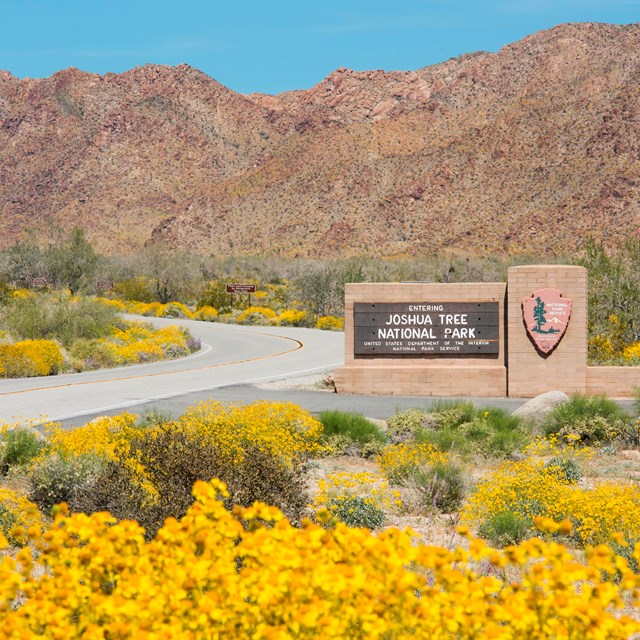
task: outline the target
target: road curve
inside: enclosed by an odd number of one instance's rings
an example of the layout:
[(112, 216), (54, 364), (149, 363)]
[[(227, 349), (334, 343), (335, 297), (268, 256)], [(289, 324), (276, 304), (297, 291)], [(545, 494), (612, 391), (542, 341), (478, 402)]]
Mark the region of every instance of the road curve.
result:
[(202, 340), (202, 350), (185, 358), (141, 365), (40, 378), (27, 378), (0, 380), (0, 422), (59, 420), (111, 411), (166, 398), (233, 385), (247, 384), (329, 370), (343, 363), (344, 355), (344, 334), (337, 332), (285, 327), (250, 327), (173, 319), (139, 318), (159, 326), (177, 324), (188, 328), (193, 336)]

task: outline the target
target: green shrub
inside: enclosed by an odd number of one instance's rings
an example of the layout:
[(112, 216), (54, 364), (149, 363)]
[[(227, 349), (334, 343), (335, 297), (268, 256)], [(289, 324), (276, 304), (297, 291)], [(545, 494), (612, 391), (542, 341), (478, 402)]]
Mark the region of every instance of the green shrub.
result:
[(3, 438), (4, 442), (2, 461), (0, 468), (0, 472), (5, 476), (11, 466), (24, 465), (28, 464), (32, 459), (39, 455), (46, 445), (31, 429), (22, 428), (10, 429), (5, 433)]
[(78, 496), (82, 494), (85, 486), (100, 473), (105, 464), (102, 459), (92, 455), (83, 455), (75, 457), (63, 457), (56, 455), (51, 455), (38, 462), (31, 470), (29, 476), (30, 488), (29, 499), (37, 505), (43, 512), (48, 513), (54, 505), (65, 502), (71, 505)]
[(530, 521), (519, 514), (507, 510), (498, 513), (494, 515), (479, 527), (478, 531), (478, 535), (484, 538), (497, 547), (503, 547), (517, 544), (525, 539), (532, 525)]
[(616, 402), (603, 396), (587, 396), (580, 394), (575, 394), (568, 402), (564, 402), (556, 406), (548, 415), (543, 423), (544, 432), (547, 436), (552, 435), (572, 438), (583, 444), (588, 445), (611, 441), (623, 428), (629, 418), (628, 414), (618, 406)]
[(465, 495), (465, 486), (461, 467), (451, 461), (445, 461), (424, 467), (420, 467), (412, 471), (406, 483), (418, 489), (421, 495), (421, 502), (423, 507), (430, 511), (440, 511), (444, 513), (451, 513), (459, 508)]
[(473, 420), (477, 411), (472, 402), (446, 401), (441, 401), (434, 404), (431, 410), (432, 417), (435, 421), (435, 429), (449, 429), (456, 428)]
[(90, 370), (117, 366), (117, 360), (115, 352), (111, 345), (103, 340), (82, 338), (75, 341), (68, 350), (70, 356), (75, 363), (75, 367), (83, 370)]
[(417, 408), (412, 408), (395, 414), (387, 419), (388, 433), (392, 440), (396, 442), (401, 442), (415, 437), (418, 432), (425, 428), (425, 422), (427, 415), (424, 410)]
[[(525, 429), (521, 418), (511, 415), (499, 408), (476, 409), (471, 403), (448, 403), (436, 407), (432, 416), (432, 427), (416, 432), (416, 441), (432, 444), (443, 451), (456, 451), (463, 454), (474, 453), (496, 457), (505, 457), (523, 448), (530, 441), (530, 435)], [(425, 424), (429, 423), (425, 418)]]
[(57, 340), (67, 347), (79, 338), (100, 338), (110, 334), (116, 319), (116, 312), (113, 308), (98, 301), (87, 298), (75, 298), (62, 293), (44, 294), (26, 298), (15, 298), (6, 307), (3, 324), (12, 335), (26, 339), (46, 339)]
[(634, 411), (636, 415), (640, 417), (640, 386), (638, 386), (633, 388), (634, 402)]
[(552, 468), (557, 471), (558, 477), (568, 484), (577, 484), (582, 478), (582, 473), (578, 463), (574, 458), (570, 458), (559, 456), (554, 456), (545, 464), (545, 468)]
[(337, 499), (327, 505), (329, 511), (340, 521), (351, 527), (365, 527), (372, 530), (378, 528), (384, 524), (385, 518), (385, 513), (370, 501), (358, 496), (348, 495)]
[(323, 426), (323, 437), (329, 437), (339, 435), (348, 437), (350, 441), (363, 445), (373, 442), (377, 442), (382, 444), (387, 441), (387, 437), (379, 427), (368, 420), (362, 414), (345, 412), (337, 410), (321, 412), (318, 417)]

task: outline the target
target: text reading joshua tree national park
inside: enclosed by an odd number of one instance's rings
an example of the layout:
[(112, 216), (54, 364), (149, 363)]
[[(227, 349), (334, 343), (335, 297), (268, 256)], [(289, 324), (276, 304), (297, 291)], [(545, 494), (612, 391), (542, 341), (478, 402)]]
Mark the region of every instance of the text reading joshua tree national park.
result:
[(409, 303), (354, 303), (354, 355), (386, 354), (391, 355), (416, 354), (439, 354), (443, 355), (472, 354), (497, 354), (499, 349), (498, 312), (498, 302), (415, 302)]

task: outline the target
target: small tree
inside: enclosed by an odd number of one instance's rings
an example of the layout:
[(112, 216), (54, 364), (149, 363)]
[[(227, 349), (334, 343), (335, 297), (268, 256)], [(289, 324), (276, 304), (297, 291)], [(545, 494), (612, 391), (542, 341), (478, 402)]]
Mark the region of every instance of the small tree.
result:
[(94, 279), (98, 266), (99, 258), (93, 247), (86, 237), (84, 231), (78, 227), (74, 227), (68, 236), (64, 237), (46, 250), (45, 259), (52, 283), (55, 287), (67, 287), (73, 295), (77, 293), (83, 286), (87, 286)]
[(47, 277), (48, 275), (43, 253), (33, 239), (29, 239), (17, 243), (5, 250), (0, 258), (0, 278), (5, 281), (21, 288), (29, 288), (32, 278), (41, 277)]

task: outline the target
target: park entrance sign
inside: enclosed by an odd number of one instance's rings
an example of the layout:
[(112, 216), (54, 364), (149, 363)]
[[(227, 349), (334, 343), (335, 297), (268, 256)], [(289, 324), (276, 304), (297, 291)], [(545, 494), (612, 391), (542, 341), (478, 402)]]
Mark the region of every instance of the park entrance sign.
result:
[(497, 302), (442, 302), (434, 304), (413, 301), (409, 303), (354, 303), (354, 351), (356, 355), (375, 354), (445, 354), (498, 353), (498, 323), (499, 311)]
[(473, 397), (531, 397), (553, 389), (567, 393), (604, 394), (614, 397), (631, 397), (635, 386), (640, 386), (640, 367), (588, 367), (587, 362), (587, 271), (582, 267), (559, 265), (529, 265), (509, 268), (507, 282), (489, 283), (368, 283), (348, 284), (345, 289), (345, 365), (335, 371), (336, 389), (343, 393), (357, 393)]

